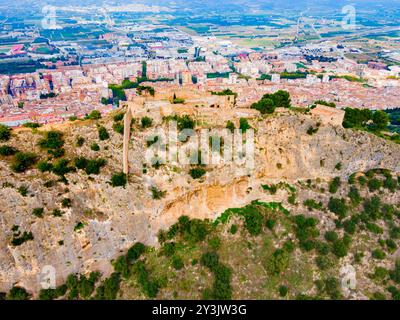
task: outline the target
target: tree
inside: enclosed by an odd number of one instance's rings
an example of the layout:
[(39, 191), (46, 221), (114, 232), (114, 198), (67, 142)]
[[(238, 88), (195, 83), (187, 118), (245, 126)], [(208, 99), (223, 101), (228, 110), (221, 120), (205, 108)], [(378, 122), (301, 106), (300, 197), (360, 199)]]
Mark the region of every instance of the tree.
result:
[(291, 101), (289, 92), (283, 90), (279, 90), (276, 92), (271, 96), (273, 101), (274, 101), (275, 106), (279, 108), (289, 108), (291, 104)]
[(288, 267), (289, 261), (289, 254), (285, 251), (281, 249), (277, 249), (273, 254), (268, 260), (266, 266), (268, 272), (272, 275), (278, 275), (282, 273)]
[(255, 109), (259, 111), (263, 114), (271, 114), (275, 111), (276, 107), (274, 102), (272, 99), (268, 98), (262, 98), (261, 100), (251, 105), (251, 108)]
[(127, 254), (127, 258), (130, 264), (134, 262), (146, 251), (146, 247), (143, 243), (139, 242), (137, 242), (128, 250)]
[(152, 126), (153, 122), (154, 121), (150, 118), (146, 116), (142, 118), (141, 119), (141, 124), (142, 128), (148, 128)]
[(332, 248), (332, 252), (338, 257), (341, 258), (347, 256), (348, 250), (348, 245), (342, 240), (336, 240), (333, 244)]
[(110, 182), (113, 187), (117, 187), (122, 186), (120, 187), (125, 187), (127, 182), (127, 176), (125, 173), (121, 172), (113, 174), (113, 175)]
[(382, 130), (386, 129), (388, 124), (389, 124), (389, 115), (385, 112), (381, 110), (378, 110), (373, 113), (372, 118), (374, 124), (376, 129), (378, 130)]
[(101, 118), (101, 114), (100, 111), (96, 110), (92, 110), (86, 117), (86, 119), (95, 120), (97, 120)]
[(347, 214), (348, 209), (346, 203), (344, 199), (332, 198), (330, 198), (328, 205), (328, 209), (332, 212), (336, 214), (340, 219), (343, 219)]
[(1, 124), (0, 125), (0, 141), (8, 141), (10, 139), (11, 135), (11, 128), (8, 127), (8, 126)]
[(250, 124), (249, 124), (247, 119), (245, 118), (240, 118), (239, 123), (239, 129), (244, 133), (249, 129), (251, 128)]

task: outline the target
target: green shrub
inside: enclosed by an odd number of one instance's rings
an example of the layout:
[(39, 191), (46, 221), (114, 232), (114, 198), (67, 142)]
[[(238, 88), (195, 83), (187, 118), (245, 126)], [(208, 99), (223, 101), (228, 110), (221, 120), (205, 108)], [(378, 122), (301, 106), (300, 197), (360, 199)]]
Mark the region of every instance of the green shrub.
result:
[(168, 239), (171, 239), (177, 235), (181, 235), (184, 240), (190, 243), (197, 243), (202, 241), (206, 238), (208, 231), (208, 221), (203, 221), (198, 219), (194, 219), (190, 220), (187, 216), (181, 216), (176, 224), (175, 224), (169, 229), (167, 233)]
[(68, 198), (64, 198), (61, 202), (62, 207), (65, 208), (70, 208), (72, 205), (72, 200)]
[(400, 239), (400, 225), (399, 227), (395, 226), (394, 226), (392, 227), (391, 228), (389, 234), (391, 238), (396, 239)]
[(181, 270), (184, 266), (183, 260), (178, 256), (173, 256), (172, 260), (172, 264), (173, 268), (177, 270)]
[(75, 225), (74, 230), (74, 231), (78, 231), (84, 228), (85, 224), (80, 221)]
[(146, 247), (143, 243), (139, 242), (137, 242), (128, 250), (127, 254), (127, 258), (130, 264), (134, 262), (146, 251)]
[(118, 122), (123, 120), (125, 115), (125, 113), (123, 112), (121, 112), (115, 115), (114, 116), (113, 118), (114, 122)]
[(332, 212), (336, 214), (340, 219), (342, 219), (347, 215), (348, 209), (346, 203), (344, 199), (333, 198), (331, 197), (328, 204), (328, 209)]
[(8, 141), (10, 139), (11, 135), (11, 128), (8, 127), (8, 126), (1, 124), (0, 125), (0, 141)]
[(113, 273), (109, 278), (105, 279), (101, 285), (97, 288), (95, 298), (97, 300), (115, 300), (119, 291), (121, 279), (120, 280), (120, 275), (117, 273)]
[(374, 196), (370, 199), (367, 199), (365, 200), (363, 205), (364, 209), (364, 213), (365, 213), (367, 218), (370, 219), (374, 220), (378, 219), (381, 215), (381, 208), (382, 204), (380, 199), (378, 196)]
[(44, 213), (44, 208), (34, 208), (32, 212), (33, 215), (37, 217), (42, 218)]
[(51, 172), (53, 169), (53, 164), (43, 160), (44, 161), (40, 161), (37, 165), (38, 170), (44, 173), (45, 172)]
[(339, 237), (337, 233), (334, 231), (327, 231), (324, 236), (326, 240), (333, 243), (333, 242), (337, 241)]
[(368, 180), (368, 187), (371, 192), (373, 192), (379, 190), (382, 186), (382, 181), (375, 178)]
[(250, 234), (254, 236), (256, 236), (260, 234), (262, 230), (264, 219), (263, 215), (260, 212), (255, 206), (246, 206), (243, 210), (243, 214), (245, 221), (245, 227)]
[(327, 255), (329, 253), (330, 249), (329, 245), (327, 243), (320, 241), (319, 240), (316, 244), (316, 249), (319, 254), (323, 255)]
[(232, 234), (236, 234), (238, 230), (238, 226), (235, 224), (234, 224), (230, 227), (229, 232)]
[(151, 193), (152, 193), (152, 197), (154, 200), (158, 200), (164, 198), (166, 195), (166, 191), (159, 190), (156, 186), (152, 186), (150, 189)]
[(336, 177), (330, 182), (329, 187), (329, 192), (333, 194), (337, 192), (341, 184), (341, 182), (340, 177)]
[(396, 284), (400, 284), (400, 261), (398, 258), (395, 263), (395, 268), (391, 271), (389, 273), (391, 280), (393, 280)]
[(354, 234), (356, 230), (357, 223), (356, 222), (356, 218), (355, 220), (353, 216), (352, 218), (347, 220), (342, 223), (344, 224), (342, 224), (345, 231), (350, 234)]
[(98, 129), (99, 140), (100, 139), (102, 141), (106, 140), (110, 138), (110, 136), (107, 130), (104, 126), (100, 126)]
[(23, 185), (19, 186), (21, 187), (18, 187), (17, 191), (24, 197), (26, 197), (28, 194), (29, 190), (27, 186)]
[(268, 229), (272, 231), (273, 230), (275, 225), (276, 225), (276, 221), (272, 219), (268, 219), (266, 222), (266, 225)]
[(36, 129), (42, 126), (38, 123), (29, 122), (24, 124), (23, 123), (23, 127), (34, 129)]
[(141, 124), (142, 128), (148, 128), (152, 126), (153, 122), (154, 121), (150, 118), (146, 116), (141, 118)]
[(319, 232), (315, 225), (319, 224), (317, 219), (311, 217), (307, 218), (303, 215), (294, 216), (294, 221), (296, 225), (295, 232), (300, 244), (301, 248), (307, 251), (314, 249), (315, 245), (314, 238), (318, 236)]
[(65, 154), (65, 150), (62, 148), (58, 148), (56, 149), (48, 150), (48, 154), (53, 155), (54, 158), (60, 158), (64, 156)]
[(384, 180), (383, 185), (383, 187), (391, 191), (392, 193), (395, 192), (398, 187), (398, 182), (394, 179), (392, 177), (388, 177)]
[(197, 168), (193, 168), (189, 170), (189, 175), (194, 179), (198, 179), (205, 175), (206, 174), (206, 170), (204, 168), (198, 167)]
[(312, 211), (313, 209), (320, 210), (324, 207), (323, 206), (322, 202), (317, 202), (313, 199), (308, 199), (304, 201), (303, 204), (305, 206), (309, 209), (308, 210)]
[(351, 203), (355, 206), (359, 205), (361, 203), (362, 199), (362, 198), (358, 190), (355, 186), (351, 186), (349, 191), (348, 196), (350, 199)]
[(81, 137), (77, 137), (76, 144), (79, 148), (80, 147), (83, 146), (85, 142), (85, 138)]
[(49, 131), (45, 133), (45, 137), (39, 141), (39, 146), (44, 149), (48, 149), (53, 150), (62, 148), (64, 144), (63, 135), (61, 132), (57, 131)]
[(327, 270), (331, 268), (334, 264), (332, 260), (332, 259), (327, 256), (318, 256), (315, 261), (317, 266), (320, 270)]
[(359, 176), (358, 179), (359, 184), (362, 186), (366, 185), (367, 184), (367, 180), (365, 176)]
[(13, 286), (7, 295), (7, 300), (29, 300), (31, 296), (24, 288), (17, 286)]
[(88, 119), (93, 120), (97, 120), (101, 118), (101, 114), (100, 111), (96, 110), (91, 111), (85, 118)]
[(100, 173), (100, 169), (105, 166), (107, 162), (104, 159), (100, 158), (101, 159), (90, 160), (89, 159), (85, 168), (85, 172), (89, 175), (94, 174), (96, 175)]
[(68, 289), (68, 287), (64, 284), (65, 285), (61, 285), (54, 289), (48, 288), (50, 289), (41, 289), (39, 293), (39, 299), (42, 300), (52, 300), (56, 299), (65, 295)]
[(14, 160), (11, 166), (11, 169), (15, 172), (20, 173), (24, 172), (32, 167), (37, 162), (37, 158), (36, 154), (29, 152), (26, 153), (22, 152), (16, 152)]
[(325, 285), (325, 290), (329, 297), (334, 300), (337, 300), (341, 298), (340, 287), (340, 285), (339, 280), (333, 277), (329, 277), (331, 278), (328, 278), (324, 281)]
[(289, 262), (289, 254), (285, 251), (281, 249), (277, 249), (267, 261), (266, 264), (266, 268), (268, 272), (272, 275), (278, 275), (285, 271), (288, 266)]
[(396, 242), (392, 239), (386, 239), (386, 241), (385, 242), (387, 247), (389, 251), (390, 252), (392, 253), (396, 251), (397, 247), (397, 246)]
[(85, 157), (79, 157), (75, 159), (74, 163), (77, 169), (85, 170), (84, 169), (86, 168), (88, 161)]
[(332, 251), (337, 257), (341, 258), (347, 256), (349, 247), (347, 243), (345, 241), (341, 240), (338, 240), (334, 242), (332, 247)]
[(232, 121), (227, 121), (226, 125), (226, 129), (230, 130), (232, 133), (233, 133), (235, 129), (235, 125), (234, 124)]
[(127, 183), (127, 176), (125, 173), (121, 172), (117, 173), (115, 173), (111, 178), (110, 184), (114, 187), (125, 187)]
[(69, 166), (70, 161), (68, 159), (64, 159), (64, 158), (56, 161), (53, 166), (52, 171), (55, 174), (61, 177), (63, 177), (68, 173), (73, 172), (76, 170), (75, 167), (71, 166)]
[(336, 164), (335, 167), (336, 170), (341, 170), (342, 168), (342, 163), (340, 162)]
[(200, 261), (202, 265), (210, 269), (210, 270), (214, 275), (214, 282), (211, 290), (209, 289), (205, 290), (203, 295), (204, 299), (218, 299), (216, 300), (225, 299), (231, 299), (232, 290), (231, 285), (231, 270), (227, 267), (221, 264), (220, 265), (218, 254), (214, 252), (206, 252), (201, 256)]
[(348, 179), (348, 183), (351, 185), (354, 185), (356, 181), (355, 179), (356, 175), (356, 173), (354, 173), (350, 175)]
[(317, 128), (319, 127), (315, 128), (312, 126), (311, 126), (307, 129), (306, 133), (309, 135), (312, 135), (318, 132), (319, 128)]
[(185, 129), (194, 129), (195, 127), (195, 122), (190, 116), (186, 115), (177, 118), (177, 126), (180, 131), (184, 130)]
[(383, 229), (377, 225), (371, 222), (367, 222), (366, 224), (366, 228), (370, 231), (376, 234), (381, 234), (383, 233)]
[(274, 112), (276, 108), (280, 107), (285, 108), (289, 108), (291, 103), (289, 92), (281, 90), (278, 90), (278, 91), (272, 94), (266, 94), (257, 102), (252, 104), (250, 107), (259, 111), (263, 114), (270, 114)]
[(62, 217), (64, 213), (64, 212), (59, 209), (55, 209), (52, 211), (52, 215), (55, 217)]
[(210, 239), (209, 239), (208, 243), (211, 249), (216, 250), (220, 248), (221, 244), (221, 239), (218, 237), (216, 236), (214, 237)]
[(176, 243), (174, 242), (168, 242), (164, 243), (161, 250), (162, 254), (168, 257), (172, 257), (175, 254), (176, 250)]
[(4, 145), (2, 146), (0, 146), (0, 155), (3, 156), (12, 156), (14, 155), (19, 151), (15, 148), (10, 146)]
[(216, 269), (216, 268), (219, 264), (219, 257), (217, 253), (215, 252), (207, 252), (203, 254), (200, 259), (200, 263), (204, 266), (208, 268), (212, 271)]
[(155, 298), (157, 295), (160, 287), (158, 282), (154, 280), (150, 279), (150, 275), (146, 269), (143, 261), (137, 261), (133, 266), (133, 271), (136, 275), (137, 276), (137, 280), (144, 294), (149, 298)]
[(116, 122), (118, 123), (114, 123), (113, 126), (112, 125), (114, 131), (120, 134), (124, 134), (124, 124), (120, 122)]
[(19, 246), (26, 242), (34, 239), (32, 232), (27, 232), (25, 231), (21, 234), (19, 231), (15, 233), (14, 232), (13, 236), (11, 240), (11, 244), (14, 246)]
[(375, 259), (381, 260), (385, 258), (386, 256), (386, 254), (380, 249), (376, 249), (371, 252), (371, 256)]
[(247, 119), (245, 118), (240, 118), (239, 121), (239, 129), (244, 133), (249, 129), (251, 128), (250, 124), (249, 124)]
[(98, 152), (100, 150), (100, 146), (96, 143), (92, 143), (91, 148), (92, 151)]
[(288, 292), (288, 287), (283, 285), (281, 285), (278, 290), (279, 292), (280, 297), (286, 297)]

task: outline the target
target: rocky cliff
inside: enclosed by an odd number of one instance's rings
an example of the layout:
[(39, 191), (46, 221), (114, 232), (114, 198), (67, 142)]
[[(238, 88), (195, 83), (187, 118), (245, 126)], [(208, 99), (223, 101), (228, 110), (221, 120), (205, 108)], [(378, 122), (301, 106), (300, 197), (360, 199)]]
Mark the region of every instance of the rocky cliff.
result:
[[(375, 168), (386, 168), (396, 173), (400, 173), (400, 146), (367, 133), (348, 130), (319, 122), (318, 117), (290, 112), (286, 112), (265, 118), (254, 119), (250, 122), (255, 131), (255, 168), (250, 173), (242, 166), (229, 163), (206, 167), (207, 173), (203, 178), (194, 180), (188, 175), (187, 168), (165, 164), (158, 169), (144, 165), (145, 138), (153, 128), (144, 130), (134, 125), (130, 153), (131, 172), (126, 187), (112, 187), (109, 182), (113, 173), (122, 171), (122, 135), (113, 131), (113, 120), (108, 118), (95, 121), (80, 121), (52, 128), (64, 133), (66, 158), (71, 159), (82, 156), (92, 159), (103, 158), (107, 160), (107, 164), (98, 175), (87, 175), (82, 169), (66, 174), (67, 183), (59, 182), (53, 173), (42, 173), (33, 168), (22, 174), (10, 171), (10, 157), (0, 157), (0, 291), (6, 291), (16, 283), (31, 291), (40, 289), (39, 277), (43, 267), (49, 265), (55, 267), (57, 283), (63, 282), (70, 273), (100, 270), (106, 275), (112, 271), (110, 261), (137, 241), (156, 246), (158, 230), (170, 227), (182, 214), (192, 217), (213, 219), (228, 208), (242, 206), (256, 199), (282, 201), (282, 194), (270, 195), (264, 192), (260, 185), (285, 181), (291, 183), (301, 180), (316, 179), (327, 181), (336, 176), (347, 178), (352, 173)], [(29, 129), (15, 130), (11, 139), (7, 144), (23, 151), (33, 151), (45, 160), (48, 156), (38, 145), (43, 133), (51, 128), (45, 127), (33, 132)], [(19, 230), (32, 232), (34, 239), (17, 246), (11, 244), (14, 226), (18, 226)], [(104, 125), (110, 134), (110, 139), (99, 141), (97, 125)], [(153, 200), (150, 185), (166, 192), (165, 197)], [(34, 208), (44, 208), (42, 219), (32, 214)], [(310, 126), (319, 127), (317, 132), (310, 135), (306, 133)], [(76, 146), (77, 137), (84, 137), (85, 143), (80, 147)], [(90, 150), (93, 142), (99, 143), (100, 151)], [(71, 205), (63, 205), (63, 199), (71, 199)], [(62, 212), (61, 216), (52, 214), (56, 208)], [(28, 193), (21, 192), (21, 187), (26, 187)], [(158, 123), (159, 128), (166, 124)]]

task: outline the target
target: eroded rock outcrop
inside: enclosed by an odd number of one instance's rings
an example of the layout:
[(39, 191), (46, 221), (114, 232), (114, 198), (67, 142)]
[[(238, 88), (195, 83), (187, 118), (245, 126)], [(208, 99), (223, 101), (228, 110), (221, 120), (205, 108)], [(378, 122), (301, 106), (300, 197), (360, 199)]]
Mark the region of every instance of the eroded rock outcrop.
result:
[[(336, 175), (346, 179), (351, 173), (376, 168), (384, 168), (400, 173), (400, 146), (369, 134), (321, 124), (317, 133), (310, 135), (306, 134), (307, 129), (320, 120), (314, 116), (285, 113), (264, 119), (255, 119), (251, 124), (256, 129), (255, 169), (250, 173), (243, 167), (230, 163), (218, 166), (208, 166), (205, 178), (193, 181), (185, 168), (173, 168), (167, 164), (159, 169), (148, 168), (144, 175), (130, 175), (128, 186), (113, 188), (108, 182), (113, 172), (122, 171), (122, 136), (112, 131), (112, 121), (102, 120), (112, 136), (109, 140), (100, 142), (101, 152), (90, 151), (90, 143), (97, 139), (96, 124), (92, 122), (56, 127), (65, 133), (65, 146), (67, 157), (71, 159), (83, 155), (92, 158), (104, 157), (108, 163), (99, 175), (89, 177), (82, 171), (67, 174), (68, 184), (58, 183), (50, 187), (45, 187), (44, 182), (57, 179), (51, 174), (43, 174), (34, 169), (22, 174), (11, 173), (7, 159), (0, 159), (0, 210), (0, 291), (6, 291), (16, 283), (32, 291), (40, 289), (39, 274), (45, 265), (55, 266), (57, 283), (63, 282), (70, 273), (99, 269), (106, 275), (112, 271), (110, 261), (137, 241), (156, 245), (158, 231), (169, 227), (183, 214), (192, 217), (213, 219), (228, 208), (242, 206), (256, 199), (281, 201), (281, 195), (271, 196), (262, 191), (261, 184), (284, 180), (290, 182), (308, 179), (329, 180)], [(135, 130), (131, 141), (130, 164), (134, 172), (143, 172), (145, 140), (146, 131)], [(38, 135), (25, 130), (16, 133), (10, 143), (22, 150), (43, 153), (37, 146)], [(11, 246), (12, 229), (16, 224), (21, 231), (31, 231), (35, 239), (18, 246)], [(165, 198), (153, 200), (149, 188), (152, 184), (167, 192)], [(83, 136), (87, 142), (81, 149), (74, 146), (77, 136)], [(34, 208), (44, 208), (44, 218), (39, 218), (31, 214)], [(28, 196), (22, 196), (17, 190), (22, 184), (29, 188)], [(69, 197), (72, 201), (71, 208), (62, 208), (61, 200)], [(51, 213), (55, 208), (64, 211), (62, 217), (55, 217)], [(80, 222), (84, 228), (75, 228)], [(339, 171), (336, 167), (338, 163), (342, 163)]]

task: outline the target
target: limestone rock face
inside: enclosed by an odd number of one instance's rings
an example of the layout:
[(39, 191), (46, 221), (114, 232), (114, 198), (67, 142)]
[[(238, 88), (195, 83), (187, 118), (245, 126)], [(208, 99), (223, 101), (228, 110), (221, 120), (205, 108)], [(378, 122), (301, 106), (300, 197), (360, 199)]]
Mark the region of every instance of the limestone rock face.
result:
[[(108, 162), (99, 175), (89, 176), (83, 171), (67, 174), (68, 185), (58, 182), (53, 186), (45, 187), (44, 182), (58, 179), (52, 174), (44, 174), (35, 169), (19, 175), (11, 172), (8, 159), (0, 158), (0, 291), (6, 291), (16, 283), (35, 293), (41, 288), (40, 277), (43, 268), (49, 265), (55, 267), (57, 284), (63, 282), (70, 273), (100, 270), (105, 276), (112, 272), (111, 260), (117, 257), (134, 243), (138, 241), (151, 245), (157, 245), (157, 234), (159, 230), (168, 228), (182, 215), (199, 218), (213, 219), (228, 208), (243, 206), (256, 199), (267, 201), (282, 201), (284, 195), (277, 193), (274, 197), (263, 192), (261, 184), (283, 181), (294, 182), (299, 180), (320, 178), (327, 181), (336, 176), (347, 178), (351, 173), (376, 168), (387, 168), (396, 173), (400, 173), (400, 146), (366, 133), (352, 131), (326, 124), (320, 126), (318, 132), (312, 135), (306, 134), (307, 129), (320, 120), (315, 116), (292, 114), (282, 114), (270, 118), (253, 120), (251, 124), (255, 130), (255, 168), (250, 172), (242, 165), (231, 163), (215, 166), (207, 166), (207, 174), (199, 180), (193, 180), (188, 174), (187, 166), (180, 168), (167, 164), (158, 169), (147, 167), (145, 174), (140, 174), (143, 170), (146, 131), (134, 129), (130, 145), (130, 169), (129, 184), (124, 188), (111, 186), (108, 182), (114, 172), (122, 171), (122, 136), (112, 131), (112, 121), (102, 120), (110, 133), (111, 139), (99, 142), (95, 123), (84, 123), (72, 126), (61, 126), (56, 129), (64, 131), (66, 155), (70, 159), (83, 155), (89, 158), (105, 158)], [(29, 131), (22, 131), (14, 134), (10, 144), (24, 151), (33, 151), (46, 157), (45, 151), (38, 149), (37, 142), (40, 136)], [(18, 246), (11, 246), (12, 226), (18, 226), (20, 231), (31, 231), (35, 239)], [(155, 201), (149, 189), (153, 185), (166, 192), (166, 197)], [(74, 146), (77, 136), (85, 137), (86, 143), (81, 149)], [(44, 208), (44, 218), (38, 218), (31, 213), (34, 208)], [(69, 197), (72, 201), (71, 208), (62, 208), (61, 200)], [(94, 141), (98, 142), (101, 148), (100, 152), (90, 151), (90, 144)], [(28, 196), (22, 196), (17, 190), (22, 185), (28, 187)], [(51, 214), (54, 209), (63, 210), (63, 215), (57, 218)], [(339, 163), (343, 164), (340, 170), (334, 168)], [(84, 228), (75, 228), (80, 222)]]

